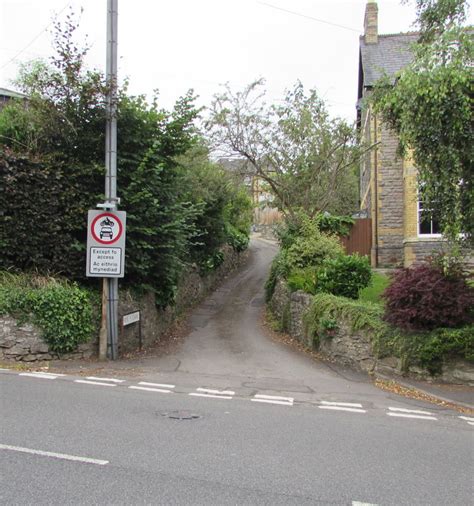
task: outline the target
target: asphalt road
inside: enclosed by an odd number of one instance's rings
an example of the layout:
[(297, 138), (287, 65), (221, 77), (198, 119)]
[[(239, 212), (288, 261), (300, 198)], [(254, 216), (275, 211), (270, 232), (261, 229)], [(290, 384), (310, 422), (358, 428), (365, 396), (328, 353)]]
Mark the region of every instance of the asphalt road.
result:
[(198, 308), (189, 319), (192, 330), (180, 349), (172, 355), (118, 363), (106, 369), (80, 375), (73, 369), (50, 375), (0, 370), (0, 504), (326, 504), (428, 504), (433, 505), (472, 504), (474, 465), (474, 419), (438, 406), (401, 398), (376, 389), (365, 376), (319, 362), (270, 339), (262, 327), (263, 282), (275, 247), (263, 241), (253, 241), (250, 262)]

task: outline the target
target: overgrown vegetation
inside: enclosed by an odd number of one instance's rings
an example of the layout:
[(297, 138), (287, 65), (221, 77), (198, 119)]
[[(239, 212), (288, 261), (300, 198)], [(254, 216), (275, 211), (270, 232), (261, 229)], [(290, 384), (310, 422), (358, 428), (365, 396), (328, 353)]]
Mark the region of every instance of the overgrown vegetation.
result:
[[(0, 269), (35, 270), (41, 273), (58, 273), (72, 280), (93, 283), (85, 278), (86, 212), (104, 199), (102, 192), (104, 184), (105, 79), (102, 73), (86, 69), (83, 61), (88, 49), (79, 47), (73, 42), (77, 24), (71, 14), (65, 24), (57, 23), (54, 40), (56, 54), (49, 63), (37, 62), (22, 68), (17, 85), (28, 96), (27, 101), (12, 101), (0, 111), (0, 169), (2, 176), (0, 240)], [(209, 159), (207, 147), (194, 125), (198, 114), (192, 92), (177, 100), (172, 112), (161, 109), (155, 96), (150, 104), (143, 96), (129, 96), (126, 85), (118, 91), (118, 185), (122, 208), (127, 211), (127, 257), (124, 284), (155, 291), (157, 304), (163, 306), (173, 303), (180, 277), (187, 263), (195, 262), (204, 270), (216, 268), (221, 260), (221, 247), (228, 242), (238, 251), (244, 250), (248, 242), (251, 214), (251, 202), (246, 190)]]
[(385, 290), (390, 284), (390, 279), (388, 276), (381, 274), (377, 272), (372, 272), (372, 276), (370, 284), (366, 287), (361, 290), (359, 296), (360, 300), (381, 304), (383, 304), (382, 295)]
[(98, 330), (98, 322), (93, 312), (93, 306), (98, 307), (99, 302), (96, 294), (90, 290), (81, 287), (76, 283), (49, 277), (22, 274), (18, 275), (0, 271), (0, 315), (8, 314), (16, 318), (21, 322), (32, 322), (42, 330), (42, 336), (48, 345), (51, 351), (60, 354), (75, 351), (79, 344), (89, 341)]
[(454, 243), (464, 239), (472, 246), (474, 234), (473, 144), (472, 95), (472, 66), (474, 58), (474, 45), (471, 27), (463, 26), (467, 18), (468, 4), (467, 0), (416, 0), (417, 10), (417, 21), (420, 31), (418, 43), (413, 47), (414, 57), (412, 62), (393, 78), (385, 77), (376, 86), (373, 98), (375, 109), (398, 135), (402, 152), (411, 152), (419, 177), (419, 189), (422, 194), (425, 209), (435, 209), (444, 235)]

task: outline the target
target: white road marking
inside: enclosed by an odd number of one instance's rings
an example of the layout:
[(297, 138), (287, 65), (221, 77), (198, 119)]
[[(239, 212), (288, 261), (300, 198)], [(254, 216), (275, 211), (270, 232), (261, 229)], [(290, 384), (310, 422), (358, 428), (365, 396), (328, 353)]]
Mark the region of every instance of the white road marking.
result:
[(0, 368), (0, 371), (8, 371), (11, 369), (4, 368)]
[(319, 405), (318, 408), (321, 409), (334, 410), (351, 412), (358, 413), (366, 413), (366, 410), (362, 409), (353, 408), (340, 406), (324, 405)]
[(55, 375), (42, 373), (20, 373), (19, 376), (23, 376), (37, 378), (47, 379), (51, 379), (52, 380), (57, 378), (59, 376)]
[(208, 393), (208, 394), (225, 395), (231, 395), (231, 396), (235, 395), (235, 392), (226, 390), (222, 391), (212, 389), (208, 389), (199, 387), (199, 388), (195, 389), (199, 392)]
[(188, 394), (189, 396), (204, 397), (212, 398), (225, 399), (231, 399), (234, 397), (230, 396), (218, 395), (202, 393), (197, 393), (193, 392)]
[(417, 415), (413, 414), (401, 413), (396, 413), (391, 412), (387, 413), (388, 416), (397, 417), (407, 418), (418, 419), (433, 420), (437, 420), (437, 418), (432, 416)]
[(432, 416), (434, 415), (430, 412), (425, 411), (421, 410), (412, 410), (403, 408), (399, 408), (389, 407), (388, 409), (391, 411), (398, 412), (414, 414), (427, 415)]
[(79, 380), (74, 380), (74, 382), (83, 384), (87, 384), (96, 385), (113, 387), (117, 386), (116, 384), (100, 382), (98, 381)]
[(321, 401), (321, 405), (336, 406), (351, 407), (358, 408), (362, 408), (362, 405), (359, 403), (353, 403), (339, 402)]
[(162, 393), (171, 393), (171, 390), (161, 389), (149, 387), (139, 386), (129, 386), (129, 389), (132, 389), (146, 391)]
[(98, 377), (90, 376), (92, 377), (87, 377), (88, 380), (99, 381), (109, 382), (116, 383), (122, 383), (126, 381), (124, 380), (112, 378), (106, 378)]
[(257, 394), (250, 400), (254, 402), (268, 403), (280, 405), (284, 405), (293, 406), (294, 398), (291, 397), (273, 396), (261, 394)]
[(459, 416), (460, 419), (470, 422), (474, 422), (474, 417)]
[(468, 424), (474, 426), (474, 422), (467, 422)]
[(164, 388), (171, 388), (171, 389), (175, 388), (175, 385), (168, 384), (164, 384), (147, 382), (139, 382), (139, 385), (149, 386), (153, 387)]
[(26, 448), (8, 445), (0, 444), (0, 450), (6, 450), (19, 452), (42, 456), (55, 458), (64, 460), (75, 461), (92, 464), (99, 465), (105, 465), (110, 462), (106, 460), (101, 460), (64, 454), (52, 452), (37, 450)]
[(352, 506), (378, 506), (377, 504), (361, 502), (357, 501), (352, 501)]

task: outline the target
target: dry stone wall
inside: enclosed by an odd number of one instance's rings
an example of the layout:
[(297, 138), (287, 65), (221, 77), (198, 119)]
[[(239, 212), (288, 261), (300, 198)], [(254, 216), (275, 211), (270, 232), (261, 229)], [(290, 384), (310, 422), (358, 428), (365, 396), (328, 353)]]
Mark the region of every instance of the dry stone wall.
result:
[[(190, 266), (182, 276), (175, 305), (161, 309), (156, 307), (154, 293), (148, 293), (138, 296), (126, 290), (120, 290), (119, 316), (138, 310), (141, 310), (141, 324), (142, 342), (144, 349), (158, 341), (162, 335), (168, 331), (178, 316), (198, 302), (206, 295), (220, 284), (231, 272), (244, 263), (247, 257), (247, 252), (237, 253), (230, 246), (224, 248), (224, 262), (220, 267), (206, 276), (201, 276), (196, 266)], [(35, 362), (56, 359), (85, 359), (98, 355), (98, 335), (88, 343), (80, 344), (74, 353), (59, 355), (51, 352), (41, 336), (41, 330), (36, 326), (30, 323), (22, 323), (7, 315), (0, 317), (0, 360), (9, 361)], [(119, 329), (119, 350), (121, 354), (135, 351), (139, 346), (139, 329), (138, 324), (133, 324)]]
[(410, 366), (408, 372), (403, 371), (401, 360), (393, 356), (378, 358), (373, 345), (375, 340), (370, 330), (353, 330), (351, 322), (343, 319), (337, 321), (337, 328), (328, 332), (321, 332), (316, 346), (305, 322), (305, 316), (309, 311), (313, 301), (313, 297), (305, 292), (299, 291), (291, 293), (286, 284), (283, 280), (278, 280), (272, 299), (269, 304), (270, 309), (283, 328), (288, 331), (290, 335), (310, 347), (315, 348), (323, 355), (339, 363), (370, 373), (379, 373), (394, 376), (407, 375), (414, 378), (428, 380), (435, 379), (440, 382), (474, 385), (474, 366), (466, 361), (460, 359), (444, 364), (441, 374), (434, 379), (427, 370), (416, 366)]

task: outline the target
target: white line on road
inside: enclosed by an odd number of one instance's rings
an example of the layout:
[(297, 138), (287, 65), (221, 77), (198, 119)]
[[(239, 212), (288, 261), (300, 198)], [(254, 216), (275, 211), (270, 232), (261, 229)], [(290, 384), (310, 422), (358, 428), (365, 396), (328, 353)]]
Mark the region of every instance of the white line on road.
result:
[(129, 389), (139, 390), (146, 391), (162, 393), (171, 393), (171, 390), (155, 388), (150, 387), (138, 386), (129, 386)]
[(221, 391), (212, 389), (208, 389), (199, 387), (199, 388), (195, 389), (199, 392), (207, 393), (211, 394), (222, 395), (231, 395), (231, 396), (235, 395), (235, 392), (234, 391), (226, 390)]
[(467, 422), (468, 424), (474, 426), (474, 422)]
[(291, 397), (273, 396), (261, 394), (256, 394), (250, 401), (257, 402), (268, 403), (280, 405), (284, 405), (293, 406), (294, 398)]
[(47, 379), (51, 379), (51, 380), (55, 379), (60, 375), (56, 375), (45, 373), (36, 373), (32, 372), (34, 373), (20, 373), (19, 376), (23, 376), (37, 378)]
[(417, 415), (413, 414), (401, 413), (396, 413), (391, 412), (387, 413), (388, 416), (397, 417), (408, 418), (417, 419), (436, 420), (438, 418), (431, 416)]
[(74, 380), (74, 382), (84, 384), (96, 385), (113, 387), (117, 386), (116, 384), (100, 382), (98, 381), (79, 380)]
[(202, 393), (197, 393), (193, 392), (188, 394), (189, 396), (204, 397), (210, 398), (227, 399), (231, 399), (234, 397), (230, 396), (218, 395)]
[(139, 382), (139, 385), (149, 386), (153, 387), (164, 388), (171, 388), (171, 389), (175, 388), (175, 385), (168, 384), (164, 384), (147, 382)]
[(323, 405), (334, 406), (351, 407), (358, 408), (362, 408), (362, 405), (359, 403), (353, 403), (339, 402), (321, 401), (322, 406)]
[(356, 501), (352, 501), (352, 506), (379, 506), (377, 505), (372, 503), (368, 503)]
[(398, 412), (414, 414), (427, 415), (432, 416), (434, 415), (430, 412), (419, 410), (413, 410), (402, 408), (389, 407), (388, 409), (391, 411)]
[(253, 398), (250, 400), (254, 402), (267, 403), (279, 405), (293, 406), (293, 402), (283, 401), (266, 399), (254, 398)]
[(76, 456), (58, 453), (45, 451), (37, 450), (14, 446), (8, 445), (0, 444), (0, 450), (6, 450), (19, 452), (42, 456), (55, 458), (64, 460), (75, 461), (92, 464), (99, 465), (105, 465), (109, 463), (109, 461)]
[(474, 418), (473, 417), (459, 416), (460, 419), (470, 422), (474, 422)]
[(124, 380), (112, 378), (106, 378), (98, 377), (90, 376), (92, 377), (87, 377), (88, 380), (98, 381), (102, 381), (116, 383), (122, 383), (126, 381)]
[(343, 411), (358, 413), (366, 413), (366, 410), (362, 409), (353, 408), (340, 406), (320, 405), (317, 407), (320, 409)]

